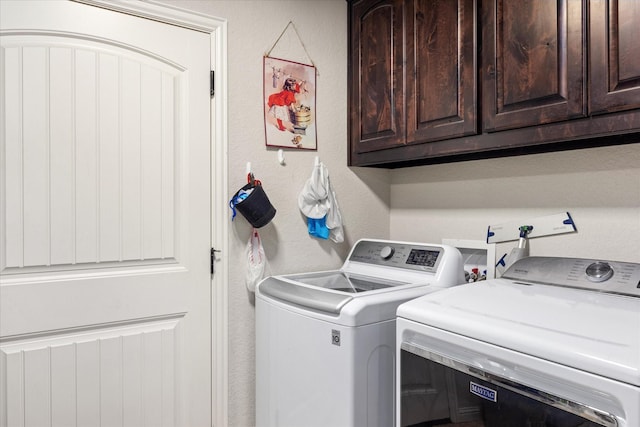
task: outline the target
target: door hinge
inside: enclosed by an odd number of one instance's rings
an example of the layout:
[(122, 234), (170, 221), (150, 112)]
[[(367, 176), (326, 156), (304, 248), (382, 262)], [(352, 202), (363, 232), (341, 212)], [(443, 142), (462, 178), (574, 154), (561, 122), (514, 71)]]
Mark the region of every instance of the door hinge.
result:
[(213, 97), (215, 92), (215, 86), (214, 84), (215, 80), (214, 76), (214, 72), (212, 69), (210, 72), (210, 96)]
[(210, 255), (210, 273), (213, 274), (215, 274), (214, 273), (215, 253), (220, 252), (222, 251), (218, 250), (214, 249), (216, 248), (211, 248)]

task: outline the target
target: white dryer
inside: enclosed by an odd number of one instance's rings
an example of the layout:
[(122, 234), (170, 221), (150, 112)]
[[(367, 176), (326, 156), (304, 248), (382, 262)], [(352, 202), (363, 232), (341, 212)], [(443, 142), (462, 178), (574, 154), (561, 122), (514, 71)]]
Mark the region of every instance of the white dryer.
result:
[(343, 427), (369, 426), (388, 427), (394, 423), (395, 317), (398, 305), (409, 300), (446, 287), (464, 283), (463, 261), (460, 252), (452, 246), (376, 240), (360, 240), (355, 244), (340, 270), (268, 277), (256, 287), (256, 426), (261, 427)]
[(574, 427), (603, 426), (640, 427), (640, 264), (566, 258), (532, 257), (522, 259), (509, 268), (501, 278), (446, 290), (419, 298), (398, 307), (397, 334), (397, 354), (401, 361), (398, 365), (396, 426), (429, 425), (500, 427), (507, 426)]

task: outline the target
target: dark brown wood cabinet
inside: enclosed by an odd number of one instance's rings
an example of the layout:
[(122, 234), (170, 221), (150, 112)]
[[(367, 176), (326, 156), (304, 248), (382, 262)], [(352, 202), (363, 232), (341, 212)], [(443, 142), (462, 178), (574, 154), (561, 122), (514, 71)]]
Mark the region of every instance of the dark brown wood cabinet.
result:
[(589, 113), (598, 114), (636, 109), (640, 109), (640, 1), (634, 0), (590, 0), (589, 38), (590, 58), (590, 92)]
[(495, 0), (483, 2), (482, 18), (483, 38), (483, 98), (483, 131), (489, 131), (520, 128), (586, 116), (584, 88), (583, 43), (582, 31), (584, 10), (580, 0)]
[(406, 106), (407, 144), (425, 142), (473, 134), (477, 132), (476, 68), (475, 7), (475, 0), (450, 0), (428, 1), (415, 0), (407, 2), (405, 25), (405, 41), (407, 102)]
[(353, 70), (350, 75), (350, 120), (354, 125), (351, 129), (351, 140), (357, 145), (358, 152), (368, 152), (405, 144), (406, 135), (405, 110), (404, 34), (403, 23), (405, 12), (405, 3), (393, 0), (357, 2), (351, 5), (350, 36), (350, 68)]
[(477, 158), (640, 141), (640, 1), (629, 0), (349, 0), (349, 119), (350, 165), (393, 167)]
[(350, 3), (350, 77), (349, 94), (352, 158), (355, 162), (359, 154), (366, 153), (476, 133), (477, 128), (475, 21), (475, 0), (410, 0), (364, 0)]

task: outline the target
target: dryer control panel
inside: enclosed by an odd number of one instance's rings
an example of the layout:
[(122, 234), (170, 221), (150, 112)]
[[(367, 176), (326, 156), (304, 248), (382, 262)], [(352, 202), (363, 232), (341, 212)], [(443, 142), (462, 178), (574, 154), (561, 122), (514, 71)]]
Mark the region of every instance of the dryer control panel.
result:
[(502, 277), (516, 281), (561, 286), (640, 297), (640, 264), (588, 259), (552, 257), (528, 257), (518, 261), (505, 272)]
[(423, 245), (415, 243), (396, 242), (390, 241), (360, 240), (353, 248), (348, 260), (363, 263), (414, 270), (424, 272), (436, 272), (441, 261), (445, 249), (441, 246)]

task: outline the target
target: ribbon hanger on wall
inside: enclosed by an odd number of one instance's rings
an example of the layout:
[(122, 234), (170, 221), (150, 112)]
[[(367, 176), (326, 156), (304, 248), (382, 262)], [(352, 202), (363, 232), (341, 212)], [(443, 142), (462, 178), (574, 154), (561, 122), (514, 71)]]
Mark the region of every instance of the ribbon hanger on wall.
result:
[(309, 62), (314, 67), (316, 71), (316, 75), (320, 76), (318, 70), (307, 49), (295, 25), (292, 21), (290, 20), (284, 29), (269, 50), (265, 54), (266, 57), (270, 57), (271, 53), (281, 40), (287, 31), (292, 28), (299, 42), (302, 47)]

